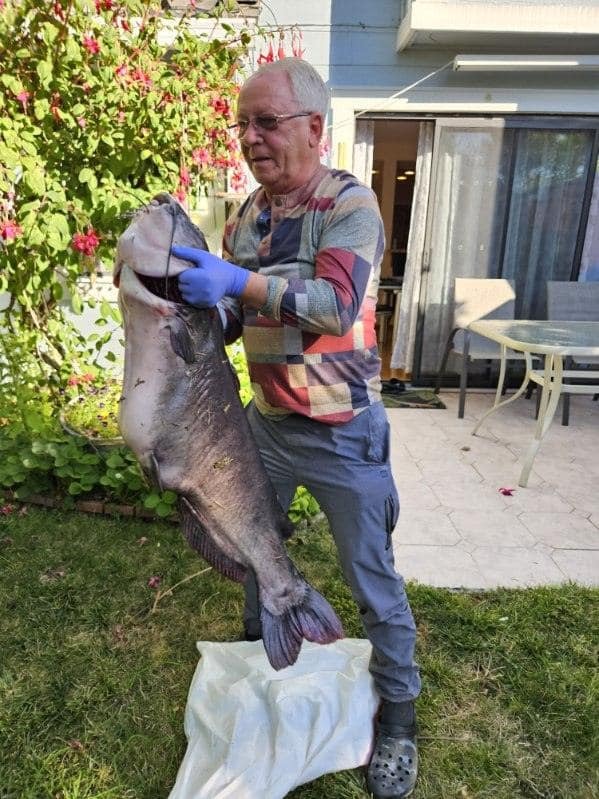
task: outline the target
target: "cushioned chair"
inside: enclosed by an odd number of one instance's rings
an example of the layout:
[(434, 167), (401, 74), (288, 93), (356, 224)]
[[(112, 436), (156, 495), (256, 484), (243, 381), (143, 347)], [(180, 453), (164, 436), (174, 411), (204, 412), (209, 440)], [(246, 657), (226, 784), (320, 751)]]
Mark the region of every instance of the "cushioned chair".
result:
[[(468, 376), (468, 361), (481, 360), (489, 361), (501, 359), (501, 346), (484, 337), (472, 333), (467, 329), (470, 323), (479, 319), (514, 319), (515, 293), (513, 281), (506, 279), (456, 278), (454, 287), (453, 318), (453, 325), (445, 347), (434, 391), (438, 394), (449, 356), (452, 352), (461, 356), (460, 388), (458, 417), (463, 419)], [(513, 352), (509, 357), (510, 360), (520, 360), (524, 357), (522, 353)]]
[[(547, 311), (548, 319), (554, 321), (599, 321), (599, 282), (551, 281), (547, 281)], [(582, 362), (572, 358), (568, 358), (565, 365), (566, 369), (591, 369), (599, 367), (599, 358), (588, 356)], [(567, 425), (569, 421), (569, 413), (570, 397), (565, 389), (562, 398), (562, 425)], [(597, 393), (592, 399), (597, 400)], [(564, 383), (569, 380), (566, 376)]]

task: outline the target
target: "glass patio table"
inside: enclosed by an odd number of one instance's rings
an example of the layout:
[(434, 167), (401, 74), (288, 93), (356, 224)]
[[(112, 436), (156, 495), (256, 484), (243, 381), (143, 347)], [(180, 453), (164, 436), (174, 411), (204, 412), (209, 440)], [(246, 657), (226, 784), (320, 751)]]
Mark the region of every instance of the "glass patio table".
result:
[[(564, 358), (573, 357), (580, 361), (586, 356), (599, 356), (599, 322), (482, 319), (473, 322), (468, 326), (471, 331), (499, 343), (501, 347), (501, 358), (498, 385), (493, 406), (481, 418), (471, 432), (474, 436), (489, 415), (519, 398), (524, 393), (530, 380), (543, 387), (534, 437), (526, 454), (519, 481), (519, 486), (526, 487), (533, 462), (541, 443), (552, 421), (561, 393), (594, 394), (599, 392), (599, 373), (587, 370), (564, 370)], [(526, 370), (522, 384), (511, 398), (501, 400), (506, 371), (506, 355), (508, 349), (524, 353)], [(567, 380), (584, 379), (586, 384), (563, 382)], [(542, 357), (542, 365), (536, 365)], [(536, 363), (533, 368), (533, 357)]]

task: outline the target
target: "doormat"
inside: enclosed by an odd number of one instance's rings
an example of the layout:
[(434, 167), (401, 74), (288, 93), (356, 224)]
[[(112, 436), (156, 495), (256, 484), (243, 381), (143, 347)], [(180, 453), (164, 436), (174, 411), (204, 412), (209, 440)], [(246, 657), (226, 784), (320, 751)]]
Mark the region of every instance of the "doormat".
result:
[(445, 405), (435, 393), (430, 389), (412, 389), (401, 392), (396, 392), (390, 393), (383, 391), (381, 396), (383, 403), (386, 408), (422, 408), (445, 409)]

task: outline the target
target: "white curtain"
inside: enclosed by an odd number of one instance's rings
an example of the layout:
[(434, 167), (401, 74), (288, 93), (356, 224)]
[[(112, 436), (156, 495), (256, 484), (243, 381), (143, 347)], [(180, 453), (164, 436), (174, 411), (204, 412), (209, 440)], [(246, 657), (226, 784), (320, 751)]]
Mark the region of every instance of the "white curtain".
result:
[(516, 285), (516, 316), (521, 318), (546, 319), (546, 281), (551, 280), (570, 280), (579, 229), (594, 133), (589, 130), (542, 130), (526, 129), (519, 131), (514, 143), (515, 149), (513, 181), (508, 211), (501, 276), (514, 280)]
[(357, 178), (369, 186), (371, 185), (373, 162), (374, 136), (374, 120), (370, 120), (360, 118), (356, 120), (356, 127), (354, 148), (353, 155), (353, 165), (352, 172)]
[(417, 156), (415, 170), (415, 178), (406, 261), (402, 290), (398, 329), (394, 331), (394, 341), (391, 359), (391, 368), (403, 370), (409, 374), (412, 370), (420, 290), (427, 215), (427, 206), (429, 194), (434, 132), (434, 121), (428, 121), (420, 123)]

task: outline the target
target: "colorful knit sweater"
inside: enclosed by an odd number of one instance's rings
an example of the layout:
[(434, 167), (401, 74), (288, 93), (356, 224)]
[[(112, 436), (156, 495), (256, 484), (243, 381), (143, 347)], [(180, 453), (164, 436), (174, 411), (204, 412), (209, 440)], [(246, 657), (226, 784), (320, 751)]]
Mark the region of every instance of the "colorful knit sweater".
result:
[[(224, 258), (268, 277), (268, 297), (260, 312), (231, 303), (227, 307), (227, 342), (242, 334), (256, 405), (263, 414), (276, 416), (298, 413), (328, 424), (344, 423), (375, 402), (380, 401), (380, 364), (374, 327), (377, 290), (384, 247), (384, 232), (377, 201), (373, 191), (347, 172), (321, 167), (310, 182), (289, 194), (268, 197), (262, 187), (255, 191), (226, 225), (223, 244)], [(260, 224), (268, 214), (270, 208), (270, 233)]]

